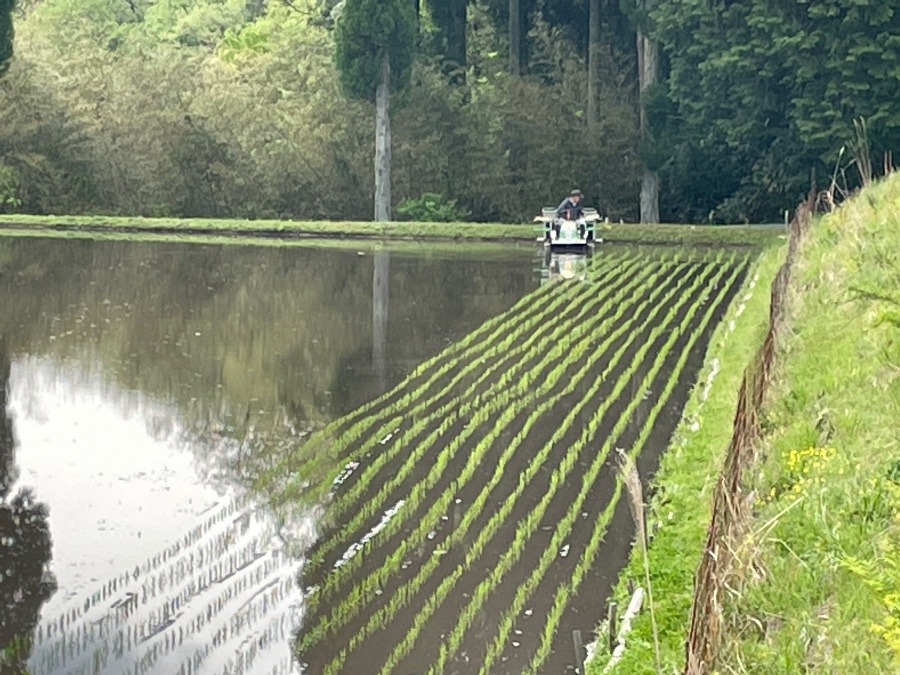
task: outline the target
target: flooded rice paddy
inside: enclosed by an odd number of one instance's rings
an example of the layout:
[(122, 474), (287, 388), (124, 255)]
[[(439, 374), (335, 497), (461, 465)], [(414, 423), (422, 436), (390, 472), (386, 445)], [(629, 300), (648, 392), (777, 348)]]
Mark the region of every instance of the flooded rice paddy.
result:
[(304, 586), (298, 581), (313, 542), (325, 526), (323, 504), (300, 496), (289, 506), (273, 504), (272, 482), (259, 479), (302, 448), (313, 433), (389, 390), (420, 364), (503, 312), (540, 283), (530, 250), (503, 252), (473, 249), (467, 256), (287, 248), (0, 238), (0, 624), (0, 645), (6, 647), (1, 672), (62, 673), (299, 673), (295, 637), (307, 613)]
[(697, 375), (709, 337), (745, 278), (752, 252), (602, 247), (591, 257), (542, 255), (533, 250), (465, 248), (451, 254), (22, 239), (0, 241), (0, 369), (3, 413), (0, 417), (0, 555), (12, 573), (0, 578), (0, 600), (9, 610), (0, 636), (30, 673), (193, 673), (506, 674), (574, 672), (572, 630), (592, 631), (604, 613), (604, 601), (628, 553), (633, 528), (615, 467), (617, 450), (633, 456), (645, 479), (653, 473)]
[(632, 525), (616, 470), (617, 450), (634, 457), (644, 477), (651, 475), (674, 429), (712, 331), (744, 279), (750, 256), (744, 253), (604, 249), (585, 268), (561, 275), (419, 368), (394, 391), (319, 432), (269, 472), (279, 498), (289, 503), (311, 494), (324, 505), (321, 532), (303, 568), (306, 610), (299, 637), (299, 654), (310, 673), (573, 673), (572, 629), (593, 630), (604, 613), (603, 602), (628, 553)]

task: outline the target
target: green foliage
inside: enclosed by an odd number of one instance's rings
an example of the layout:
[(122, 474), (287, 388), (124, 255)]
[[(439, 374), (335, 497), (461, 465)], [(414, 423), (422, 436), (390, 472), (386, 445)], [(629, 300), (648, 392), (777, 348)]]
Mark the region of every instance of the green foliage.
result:
[[(721, 672), (895, 672), (898, 661), (897, 543), (900, 520), (895, 423), (900, 406), (898, 329), (880, 318), (890, 306), (900, 260), (893, 244), (900, 235), (900, 176), (895, 175), (870, 188), (836, 212), (815, 223), (798, 254), (787, 311), (791, 323), (784, 332), (760, 442), (760, 459), (742, 493), (757, 496), (751, 520), (744, 525), (749, 538), (738, 548), (740, 570), (762, 571), (729, 579), (723, 640), (718, 667)], [(710, 388), (697, 387), (673, 444), (663, 462), (652, 507), (653, 518), (662, 524), (649, 550), (666, 668), (683, 667), (694, 575), (704, 550), (712, 491), (730, 437), (742, 367), (762, 341), (768, 322), (769, 285), (782, 255), (775, 250), (764, 257), (757, 286), (742, 312), (735, 306), (719, 330), (705, 368), (707, 375), (722, 367)], [(640, 616), (616, 673), (644, 673), (652, 654), (648, 616)], [(626, 577), (640, 577), (639, 561), (632, 561)], [(599, 657), (589, 672), (600, 673), (607, 660)], [(624, 578), (617, 594), (621, 603), (627, 601)], [(854, 288), (872, 289), (860, 296)]]
[(887, 3), (861, 3), (854, 0), (831, 0), (814, 3), (787, 3), (759, 0), (737, 3), (685, 3), (674, 0), (656, 0), (646, 3), (651, 36), (661, 44), (667, 64), (668, 105), (660, 101), (658, 91), (652, 95), (653, 129), (659, 144), (652, 157), (663, 175), (663, 211), (671, 217), (698, 220), (710, 212), (717, 221), (731, 221), (776, 219), (780, 210), (798, 201), (809, 190), (811, 168), (817, 170), (821, 182), (831, 175), (839, 151), (853, 136), (853, 120), (861, 118), (868, 122), (873, 156), (900, 148), (900, 112), (896, 104), (896, 85), (900, 72), (897, 37), (900, 33), (900, 10)]
[(346, 0), (335, 30), (336, 62), (344, 89), (352, 96), (365, 100), (374, 101), (377, 85), (379, 81), (383, 59), (386, 55), (390, 60), (392, 88), (396, 91), (404, 89), (410, 82), (415, 45), (416, 21), (413, 3), (407, 0)]
[(0, 164), (0, 212), (12, 210), (12, 208), (20, 206), (21, 201), (18, 197), (20, 182), (18, 174), (14, 169)]
[(407, 200), (397, 207), (397, 212), (408, 220), (423, 222), (464, 222), (471, 216), (470, 212), (459, 206), (456, 200), (446, 198), (439, 194), (433, 193), (425, 193), (420, 198)]
[[(323, 20), (319, 0), (270, 3), (265, 9), (239, 0), (203, 0), (195, 3), (50, 0), (28, 6), (17, 20), (17, 58), (0, 91), (0, 154), (21, 175), (21, 210), (27, 213), (101, 213), (172, 217), (194, 215), (257, 219), (364, 220), (371, 214), (371, 110), (343, 93), (335, 58), (336, 23)], [(534, 68), (542, 79), (510, 81), (502, 66), (505, 30), (486, 18), (483, 3), (469, 3), (473, 20), (468, 31), (469, 78), (464, 82), (427, 58), (412, 63), (412, 85), (401, 94), (393, 116), (393, 185), (397, 204), (430, 193), (455, 196), (459, 210), (480, 221), (529, 222), (542, 205), (556, 203), (575, 183), (585, 188), (591, 201), (615, 219), (634, 217), (639, 171), (636, 149), (635, 95), (611, 53), (604, 74), (604, 118), (596, 136), (584, 136), (584, 62), (575, 40), (538, 21), (530, 42)], [(563, 160), (558, 149), (575, 144), (581, 149)], [(404, 73), (392, 62), (395, 77)]]

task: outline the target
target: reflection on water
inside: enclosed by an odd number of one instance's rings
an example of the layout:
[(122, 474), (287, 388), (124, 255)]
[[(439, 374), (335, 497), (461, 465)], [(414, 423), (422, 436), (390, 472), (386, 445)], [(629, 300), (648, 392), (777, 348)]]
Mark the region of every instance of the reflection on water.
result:
[(590, 262), (594, 254), (593, 248), (571, 251), (553, 251), (547, 246), (541, 254), (541, 285), (557, 281), (568, 281), (572, 280), (587, 281)]
[[(7, 348), (2, 353), (3, 414), (0, 426), (0, 560), (16, 573), (0, 577), (0, 647), (11, 645), (33, 673), (80, 672), (292, 672), (290, 637), (303, 613), (302, 594), (295, 581), (315, 529), (314, 504), (288, 522), (276, 517), (248, 490), (265, 454), (292, 448), (309, 430), (352, 410), (401, 379), (412, 367), (510, 305), (533, 286), (527, 251), (504, 258), (475, 254), (468, 260), (302, 249), (265, 249), (74, 241), (0, 239), (0, 331)], [(13, 642), (13, 636), (32, 636), (33, 642)]]
[(56, 590), (56, 582), (49, 570), (51, 554), (51, 541), (46, 508), (28, 488), (12, 489), (17, 477), (13, 422), (8, 409), (7, 401), (9, 389), (10, 363), (2, 340), (0, 340), (0, 672), (23, 672), (30, 653), (33, 632), (38, 623), (42, 606)]

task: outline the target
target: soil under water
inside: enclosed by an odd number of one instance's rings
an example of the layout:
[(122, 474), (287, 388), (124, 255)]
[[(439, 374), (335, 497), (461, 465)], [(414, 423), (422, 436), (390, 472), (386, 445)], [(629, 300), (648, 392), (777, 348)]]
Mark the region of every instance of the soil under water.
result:
[(0, 554), (14, 556), (18, 577), (3, 581), (0, 611), (17, 612), (12, 634), (33, 636), (32, 654), (21, 657), (31, 673), (246, 673), (295, 671), (293, 636), (305, 614), (305, 597), (296, 579), (319, 525), (317, 504), (308, 504), (288, 520), (270, 510), (267, 496), (252, 489), (258, 477), (291, 453), (317, 428), (347, 414), (392, 387), (416, 366), (510, 306), (540, 283), (530, 251), (515, 250), (506, 255), (472, 246), (468, 257), (340, 251), (17, 238), (0, 240), (0, 390), (6, 391), (0, 416), (0, 509), (21, 516), (24, 490), (33, 494), (28, 524), (0, 534)]

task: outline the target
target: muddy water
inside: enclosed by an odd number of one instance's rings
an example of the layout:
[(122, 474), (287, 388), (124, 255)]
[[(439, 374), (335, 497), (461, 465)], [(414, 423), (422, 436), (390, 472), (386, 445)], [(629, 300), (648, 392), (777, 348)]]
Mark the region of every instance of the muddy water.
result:
[(11, 668), (26, 667), (34, 674), (72, 672), (188, 673), (293, 672), (292, 636), (303, 616), (303, 599), (295, 581), (316, 526), (312, 506), (288, 521), (273, 516), (251, 486), (270, 459), (296, 446), (312, 430), (352, 410), (398, 382), (411, 368), (505, 309), (539, 283), (529, 249), (507, 251), (468, 249), (465, 257), (430, 254), (33, 239), (0, 239), (0, 559), (6, 570), (0, 579), (0, 648), (20, 639), (5, 655)]

